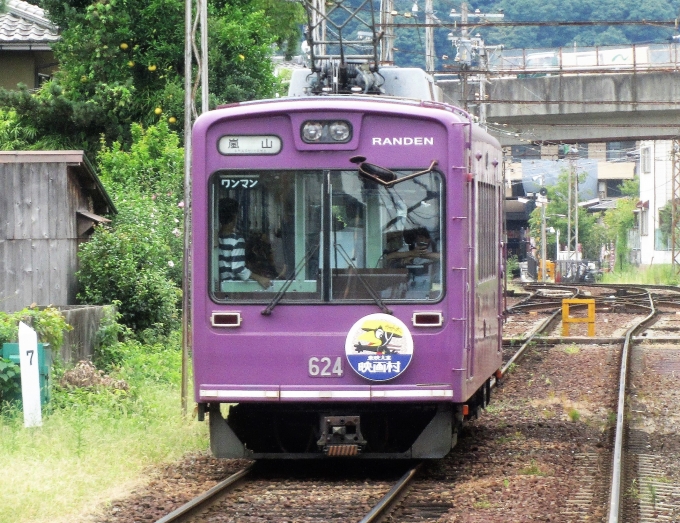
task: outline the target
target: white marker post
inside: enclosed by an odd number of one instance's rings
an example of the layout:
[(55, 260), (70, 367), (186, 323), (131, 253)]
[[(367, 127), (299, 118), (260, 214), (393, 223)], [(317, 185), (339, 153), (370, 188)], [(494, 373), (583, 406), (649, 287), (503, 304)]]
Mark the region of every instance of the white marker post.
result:
[(20, 364), (22, 397), (25, 427), (42, 426), (39, 372), (37, 333), (30, 327), (22, 322), (19, 322), (19, 342)]

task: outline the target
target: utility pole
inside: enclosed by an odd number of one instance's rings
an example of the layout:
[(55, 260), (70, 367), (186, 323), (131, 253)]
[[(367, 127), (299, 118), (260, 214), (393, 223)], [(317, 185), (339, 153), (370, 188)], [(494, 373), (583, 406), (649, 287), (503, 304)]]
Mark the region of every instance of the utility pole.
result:
[[(568, 259), (572, 259), (572, 255), (578, 261), (578, 238), (579, 220), (578, 211), (579, 207), (578, 186), (578, 174), (576, 171), (576, 157), (577, 149), (571, 146), (567, 146), (566, 156), (569, 162), (568, 179), (568, 207), (567, 230), (567, 245)], [(575, 244), (572, 250), (572, 237)]]
[(425, 37), (426, 50), (426, 72), (434, 72), (435, 68), (435, 57), (434, 34), (434, 23), (433, 0), (426, 0), (425, 5), (425, 19), (426, 25), (425, 31), (426, 39)]
[(394, 0), (381, 0), (380, 15), (380, 25), (383, 36), (380, 49), (380, 65), (394, 65), (393, 51), (395, 38), (393, 25), (395, 12), (394, 9)]
[(547, 255), (546, 240), (546, 212), (547, 202), (541, 202), (541, 216), (542, 220), (541, 227), (541, 273), (542, 274), (541, 281), (544, 282), (546, 281), (546, 259)]
[(680, 274), (680, 138), (675, 138), (672, 142), (672, 189), (671, 212), (671, 232), (672, 254), (672, 268), (674, 274)]
[[(183, 417), (187, 415), (190, 339), (190, 315), (191, 303), (190, 299), (191, 267), (190, 249), (192, 238), (190, 214), (191, 208), (191, 187), (192, 125), (198, 114), (195, 104), (199, 85), (201, 89), (201, 112), (208, 111), (208, 65), (207, 0), (196, 0), (194, 9), (194, 0), (185, 0), (185, 27), (184, 74), (185, 78), (184, 117), (184, 233), (182, 322), (181, 407)], [(200, 28), (200, 44), (196, 46), (197, 32)], [(195, 78), (193, 71), (194, 62), (197, 68)]]
[[(469, 20), (476, 20), (483, 22), (497, 21), (504, 18), (503, 13), (482, 13), (477, 8), (473, 13), (469, 12), (467, 3), (463, 3), (459, 14), (455, 9), (451, 10), (450, 17), (454, 19), (460, 19), (462, 25), (460, 38), (455, 38), (451, 32), (450, 38), (457, 51), (454, 60), (459, 63), (462, 72), (470, 67), (475, 57), (479, 57), (479, 67), (478, 80), (479, 84), (478, 97), (479, 101), (478, 114), (480, 124), (484, 124), (486, 120), (486, 89), (488, 65), (488, 50), (497, 49), (503, 46), (495, 46), (487, 47), (479, 34), (473, 37), (469, 37), (468, 28)], [(463, 89), (462, 96), (467, 111), (467, 74), (462, 74), (462, 85)]]
[(547, 195), (547, 191), (545, 187), (545, 174), (540, 174), (540, 188), (536, 200), (536, 205), (540, 205), (541, 209), (541, 281), (546, 282), (546, 269), (547, 249), (546, 226), (546, 209), (548, 204)]
[(566, 244), (567, 250), (567, 259), (571, 260), (572, 252), (572, 185), (573, 169), (571, 163), (568, 172), (568, 203), (567, 226), (567, 240)]

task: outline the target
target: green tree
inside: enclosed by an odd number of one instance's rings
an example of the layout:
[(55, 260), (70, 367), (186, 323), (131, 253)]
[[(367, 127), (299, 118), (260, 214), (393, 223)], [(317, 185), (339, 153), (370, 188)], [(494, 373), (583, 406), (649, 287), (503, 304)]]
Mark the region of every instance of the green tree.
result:
[[(47, 143), (57, 148), (85, 148), (93, 157), (99, 147), (100, 135), (109, 143), (117, 141), (126, 146), (131, 142), (130, 125), (137, 122), (147, 127), (164, 119), (181, 134), (183, 128), (184, 102), (184, 0), (152, 0), (144, 2), (133, 0), (43, 0), (41, 4), (61, 30), (61, 39), (55, 46), (55, 54), (60, 63), (60, 71), (35, 95), (26, 89), (10, 92), (0, 89), (0, 107), (13, 112), (12, 118), (2, 122), (10, 134), (21, 134), (25, 148), (35, 148)], [(211, 105), (270, 97), (276, 92), (277, 83), (270, 58), (275, 42), (290, 41), (299, 21), (300, 5), (288, 2), (268, 3), (263, 0), (251, 2), (214, 0), (209, 3), (209, 74), (211, 82)], [(4, 140), (0, 144), (4, 149), (18, 145), (15, 140)], [(12, 127), (31, 129), (29, 136)]]
[[(560, 230), (560, 237), (566, 240), (568, 223), (568, 183), (569, 175), (568, 171), (562, 170), (555, 185), (546, 187), (548, 203), (546, 209), (546, 214), (548, 226)], [(576, 209), (571, 208), (572, 218), (574, 222), (578, 211), (578, 226), (579, 242), (583, 250), (582, 254), (584, 259), (599, 259), (601, 246), (605, 240), (605, 234), (603, 226), (599, 222), (599, 217), (580, 207)], [(541, 207), (536, 207), (531, 214), (529, 223), (532, 236), (541, 238), (542, 212)], [(578, 180), (583, 181), (586, 173), (581, 173)], [(547, 248), (548, 253), (554, 252), (550, 244)]]
[(606, 227), (607, 238), (615, 243), (616, 251), (618, 260), (617, 264), (626, 265), (629, 258), (630, 247), (629, 242), (629, 231), (633, 229), (635, 225), (635, 216), (634, 212), (638, 199), (637, 197), (627, 196), (616, 200), (616, 208), (607, 210), (604, 215), (603, 220)]
[(137, 123), (131, 129), (132, 143), (129, 151), (123, 150), (122, 144), (104, 145), (98, 157), (102, 181), (116, 203), (118, 214), (114, 216), (112, 226), (99, 227), (89, 242), (82, 246), (79, 253), (80, 265), (78, 276), (81, 288), (79, 299), (85, 303), (108, 304), (119, 301), (118, 309), (123, 323), (138, 333), (148, 329), (164, 334), (177, 325), (179, 314), (178, 309), (181, 292), (183, 241), (182, 223), (183, 211), (183, 153), (177, 134), (169, 129), (166, 122), (145, 129)]

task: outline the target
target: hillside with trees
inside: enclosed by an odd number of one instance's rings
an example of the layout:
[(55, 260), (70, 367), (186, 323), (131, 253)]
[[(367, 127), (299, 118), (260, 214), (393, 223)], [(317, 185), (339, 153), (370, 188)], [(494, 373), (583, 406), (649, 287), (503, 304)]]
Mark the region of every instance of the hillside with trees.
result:
[[(674, 20), (678, 15), (678, 7), (668, 0), (643, 0), (639, 2), (607, 0), (596, 2), (588, 0), (500, 0), (474, 0), (467, 2), (470, 14), (478, 9), (482, 13), (504, 13), (503, 23), (562, 21), (566, 22), (617, 21), (621, 22)], [(535, 26), (495, 27), (481, 27), (471, 30), (470, 34), (481, 36), (487, 45), (502, 45), (506, 48), (528, 48), (613, 45), (639, 43), (663, 43), (676, 33), (672, 26), (634, 25), (585, 25), (555, 26), (546, 24)], [(414, 28), (397, 29), (395, 60), (399, 65), (423, 66), (425, 51), (425, 29), (416, 27), (416, 23), (425, 23), (424, 0), (417, 0), (418, 12), (412, 13), (414, 1), (395, 2), (399, 13), (394, 22), (402, 24), (413, 24)], [(446, 2), (440, 0), (434, 0), (435, 21), (443, 26), (434, 31), (437, 56), (437, 70), (454, 64), (455, 49), (447, 39), (454, 19), (450, 17), (451, 8), (461, 12), (462, 1)], [(459, 37), (461, 33), (459, 29), (453, 31), (453, 37)]]

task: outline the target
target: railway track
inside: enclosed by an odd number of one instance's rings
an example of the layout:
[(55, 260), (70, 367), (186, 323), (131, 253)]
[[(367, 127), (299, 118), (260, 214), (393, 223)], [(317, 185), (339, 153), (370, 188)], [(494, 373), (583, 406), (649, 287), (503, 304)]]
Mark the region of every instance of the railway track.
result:
[(415, 464), (395, 480), (398, 469), (404, 469), (404, 465), (388, 465), (379, 473), (372, 472), (368, 474), (354, 463), (331, 462), (331, 467), (336, 466), (345, 470), (346, 474), (340, 473), (336, 479), (330, 479), (334, 474), (327, 470), (328, 462), (323, 468), (316, 465), (306, 467), (298, 463), (288, 466), (265, 464), (252, 465), (231, 476), (214, 487), (161, 519), (156, 523), (280, 521), (329, 522), (336, 521), (358, 521), (362, 523), (378, 522), (401, 496), (417, 474), (420, 464)]
[(624, 492), (620, 522), (643, 523), (663, 521), (680, 521), (680, 415), (676, 408), (680, 401), (680, 393), (677, 386), (680, 375), (680, 318), (675, 301), (657, 299), (655, 308), (656, 315), (634, 339), (630, 362), (630, 373), (625, 415), (626, 423), (624, 428), (622, 486)]
[[(467, 424), (455, 449), (445, 459), (427, 462), (394, 493), (393, 488), (404, 475), (404, 469), (387, 471), (384, 464), (364, 463), (353, 472), (345, 460), (319, 465), (290, 463), (280, 470), (253, 468), (241, 482), (231, 487), (208, 509), (175, 521), (237, 521), (241, 523), (268, 521), (375, 521), (407, 523), (463, 521), (474, 523), (492, 521), (617, 522), (680, 521), (680, 441), (680, 420), (673, 410), (680, 400), (676, 385), (680, 370), (678, 290), (599, 286), (571, 287), (568, 295), (596, 298), (596, 337), (588, 337), (576, 324), (570, 337), (561, 336), (559, 300), (554, 297), (555, 289), (542, 288), (529, 290), (520, 307), (510, 307), (504, 350), (505, 377), (497, 383), (488, 412)], [(618, 385), (622, 374), (629, 379), (623, 391), (625, 409), (619, 410), (620, 396)], [(649, 316), (653, 309), (657, 312), (633, 333), (633, 327)], [(385, 497), (387, 509), (376, 508)], [(623, 356), (628, 338), (629, 359)], [(629, 363), (622, 373), (621, 359)]]
[[(599, 295), (596, 299), (601, 311), (631, 310), (649, 312), (645, 318), (632, 321), (623, 338), (616, 413), (617, 420), (611, 458), (612, 466), (606, 470), (611, 476), (607, 517), (601, 520), (610, 522), (643, 523), (658, 521), (680, 521), (680, 440), (676, 435), (680, 426), (680, 415), (672, 408), (680, 399), (676, 384), (680, 373), (680, 293), (676, 287), (602, 286), (615, 291), (613, 295)], [(556, 310), (530, 334), (513, 359), (521, 357), (522, 351), (535, 337), (544, 335), (560, 310)], [(522, 302), (519, 310), (549, 309), (553, 304), (542, 298), (536, 299), (533, 293)], [(593, 503), (593, 489), (587, 486), (574, 501), (574, 506), (585, 507)], [(588, 456), (582, 456), (587, 461), (594, 461)], [(553, 342), (544, 336), (542, 341)], [(592, 471), (594, 463), (589, 463)]]

